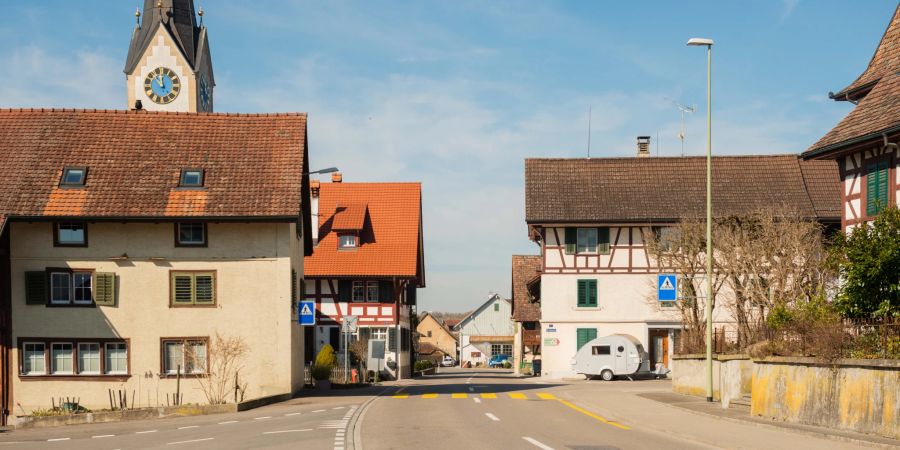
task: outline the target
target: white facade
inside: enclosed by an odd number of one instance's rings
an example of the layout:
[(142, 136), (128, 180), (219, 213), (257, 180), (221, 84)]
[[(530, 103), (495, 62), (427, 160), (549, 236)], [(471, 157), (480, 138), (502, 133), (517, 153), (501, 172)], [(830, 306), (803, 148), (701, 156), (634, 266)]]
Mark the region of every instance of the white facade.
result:
[(501, 353), (508, 354), (512, 363), (515, 328), (515, 324), (511, 319), (511, 302), (495, 295), (460, 322), (457, 326), (460, 341), (460, 360), (461, 364), (468, 362), (473, 366), (486, 364), (493, 354)]

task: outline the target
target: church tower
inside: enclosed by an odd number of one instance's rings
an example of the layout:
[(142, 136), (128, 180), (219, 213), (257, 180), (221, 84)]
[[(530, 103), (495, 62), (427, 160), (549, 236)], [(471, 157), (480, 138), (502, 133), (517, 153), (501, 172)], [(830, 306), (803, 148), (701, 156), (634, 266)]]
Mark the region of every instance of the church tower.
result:
[(144, 0), (143, 13), (136, 11), (137, 23), (133, 33), (124, 71), (126, 75), (128, 108), (133, 109), (139, 101), (143, 109), (158, 111), (213, 112), (213, 89), (215, 85), (206, 27), (203, 23), (203, 10), (198, 11), (200, 20), (198, 24), (193, 0)]

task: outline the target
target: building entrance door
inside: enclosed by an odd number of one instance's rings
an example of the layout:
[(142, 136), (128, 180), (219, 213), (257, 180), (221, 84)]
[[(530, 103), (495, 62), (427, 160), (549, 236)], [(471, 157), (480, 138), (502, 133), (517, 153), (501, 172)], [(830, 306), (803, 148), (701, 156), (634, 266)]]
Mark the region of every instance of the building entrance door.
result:
[(663, 364), (665, 367), (669, 367), (669, 330), (665, 329), (651, 329), (649, 332), (649, 346), (650, 370), (655, 370), (657, 363)]

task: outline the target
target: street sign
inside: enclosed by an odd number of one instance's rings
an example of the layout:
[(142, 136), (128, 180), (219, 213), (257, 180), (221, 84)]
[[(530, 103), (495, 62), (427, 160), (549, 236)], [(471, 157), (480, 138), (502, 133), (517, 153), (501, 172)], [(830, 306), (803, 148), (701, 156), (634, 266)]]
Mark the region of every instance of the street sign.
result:
[(560, 342), (558, 338), (544, 338), (543, 345), (546, 346), (558, 346)]
[(658, 280), (657, 284), (658, 288), (658, 301), (677, 301), (677, 278), (675, 274), (658, 274)]
[(301, 301), (298, 313), (298, 323), (301, 325), (315, 325), (315, 301)]
[(357, 331), (358, 325), (358, 316), (348, 315), (343, 317), (342, 323), (342, 327), (341, 331), (348, 333), (353, 333)]
[(557, 332), (557, 330), (553, 324), (549, 324), (547, 330), (546, 328), (546, 332)]

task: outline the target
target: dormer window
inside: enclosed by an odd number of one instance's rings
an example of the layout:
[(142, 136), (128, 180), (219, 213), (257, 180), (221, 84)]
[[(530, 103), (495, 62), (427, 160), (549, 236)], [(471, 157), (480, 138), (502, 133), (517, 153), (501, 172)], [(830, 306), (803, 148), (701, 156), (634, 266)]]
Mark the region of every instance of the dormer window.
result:
[(203, 187), (204, 177), (204, 171), (201, 169), (182, 169), (181, 174), (179, 185), (181, 187)]
[(354, 234), (344, 234), (339, 236), (339, 249), (350, 249), (358, 247), (358, 236)]
[(86, 177), (86, 173), (87, 171), (85, 167), (65, 167), (60, 182), (60, 186), (69, 187), (77, 187), (84, 186)]

